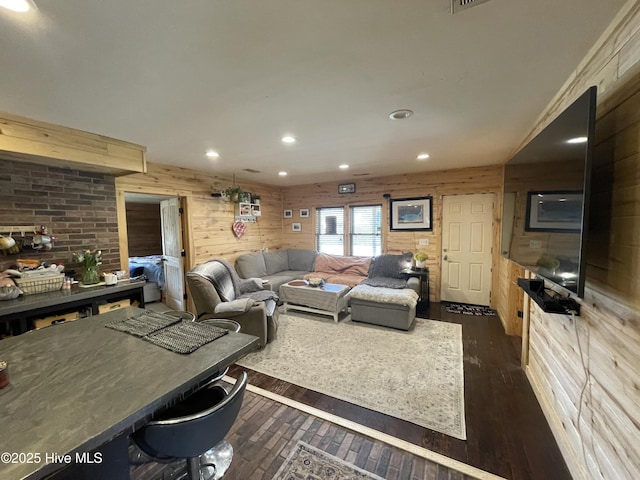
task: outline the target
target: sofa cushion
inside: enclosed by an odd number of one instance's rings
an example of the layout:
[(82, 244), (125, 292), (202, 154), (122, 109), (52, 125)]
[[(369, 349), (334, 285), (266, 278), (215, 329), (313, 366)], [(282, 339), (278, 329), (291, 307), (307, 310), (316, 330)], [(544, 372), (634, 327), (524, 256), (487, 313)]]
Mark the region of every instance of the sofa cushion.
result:
[(272, 275), (284, 271), (289, 270), (288, 255), (287, 250), (279, 250), (281, 251), (265, 252), (263, 254), (264, 260), (266, 267), (266, 275)]
[(369, 273), (369, 278), (384, 277), (398, 279), (405, 279), (406, 275), (400, 273), (402, 269), (407, 268), (411, 263), (412, 257), (412, 253), (405, 253), (400, 255), (392, 254), (385, 254), (378, 256), (373, 260)]
[(256, 252), (239, 256), (236, 260), (236, 270), (241, 278), (249, 278), (254, 277), (261, 278), (267, 275), (267, 270), (263, 254), (262, 252)]
[(288, 267), (290, 270), (311, 272), (314, 268), (314, 264), (317, 252), (313, 250), (297, 249), (288, 249)]
[(271, 290), (278, 292), (281, 285), (293, 280), (298, 279), (302, 279), (306, 272), (282, 271), (284, 272), (279, 272), (273, 275), (270, 275), (264, 278), (269, 281)]

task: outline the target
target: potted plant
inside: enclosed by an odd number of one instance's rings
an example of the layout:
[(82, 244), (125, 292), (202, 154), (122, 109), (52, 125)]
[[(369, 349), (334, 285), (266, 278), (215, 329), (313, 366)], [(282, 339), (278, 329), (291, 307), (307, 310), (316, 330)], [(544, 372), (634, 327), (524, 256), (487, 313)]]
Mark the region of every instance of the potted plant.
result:
[(98, 267), (102, 262), (102, 252), (99, 250), (91, 250), (87, 249), (87, 250), (75, 252), (72, 254), (72, 258), (75, 263), (83, 267), (82, 280), (82, 284), (87, 285), (96, 284), (100, 282), (100, 277)]
[(422, 251), (417, 251), (419, 252), (414, 253), (413, 257), (415, 261), (415, 264), (416, 268), (425, 268), (426, 264), (426, 260), (428, 259), (428, 255), (427, 253)]
[(223, 190), (223, 195), (227, 200), (235, 203), (239, 203), (244, 193), (240, 186), (234, 185)]

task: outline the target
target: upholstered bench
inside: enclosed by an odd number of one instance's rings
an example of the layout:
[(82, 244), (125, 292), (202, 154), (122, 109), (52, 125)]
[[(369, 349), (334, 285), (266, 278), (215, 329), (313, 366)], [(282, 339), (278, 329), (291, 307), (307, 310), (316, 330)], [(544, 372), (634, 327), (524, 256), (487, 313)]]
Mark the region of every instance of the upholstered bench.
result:
[(404, 330), (408, 330), (415, 318), (418, 295), (414, 290), (409, 288), (397, 289), (378, 287), (374, 287), (367, 285), (357, 285), (348, 294), (351, 307), (351, 320)]

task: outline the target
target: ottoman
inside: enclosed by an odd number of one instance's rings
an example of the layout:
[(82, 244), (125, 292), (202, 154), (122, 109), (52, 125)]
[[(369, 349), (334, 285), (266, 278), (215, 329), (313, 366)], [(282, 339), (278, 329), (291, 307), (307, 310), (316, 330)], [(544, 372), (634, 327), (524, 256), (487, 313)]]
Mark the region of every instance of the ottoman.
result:
[(351, 320), (404, 330), (408, 330), (415, 318), (418, 295), (413, 289), (395, 289), (358, 285), (352, 289), (348, 295), (351, 307)]

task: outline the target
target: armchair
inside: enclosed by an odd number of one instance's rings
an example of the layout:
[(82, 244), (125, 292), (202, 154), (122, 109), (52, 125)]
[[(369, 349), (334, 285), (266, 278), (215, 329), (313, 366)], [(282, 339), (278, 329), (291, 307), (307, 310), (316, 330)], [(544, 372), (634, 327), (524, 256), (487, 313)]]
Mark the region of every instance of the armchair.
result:
[(186, 274), (187, 284), (196, 308), (198, 321), (214, 318), (225, 318), (234, 320), (240, 324), (242, 332), (259, 337), (261, 346), (272, 340), (276, 336), (278, 314), (277, 307), (278, 297), (276, 293), (270, 290), (263, 290), (261, 279), (240, 279), (232, 265), (223, 259), (214, 259), (202, 264), (198, 265)]

